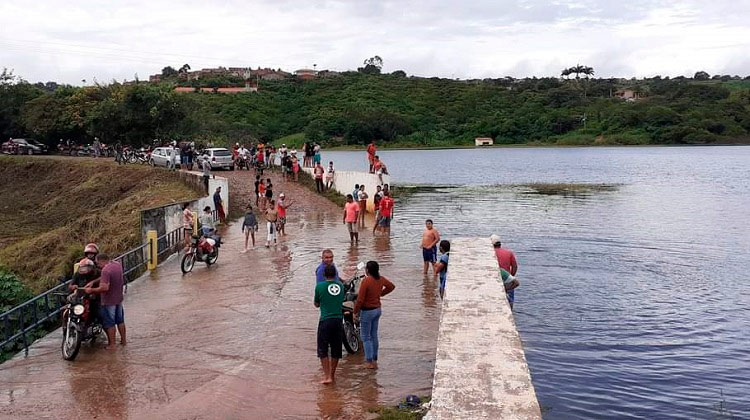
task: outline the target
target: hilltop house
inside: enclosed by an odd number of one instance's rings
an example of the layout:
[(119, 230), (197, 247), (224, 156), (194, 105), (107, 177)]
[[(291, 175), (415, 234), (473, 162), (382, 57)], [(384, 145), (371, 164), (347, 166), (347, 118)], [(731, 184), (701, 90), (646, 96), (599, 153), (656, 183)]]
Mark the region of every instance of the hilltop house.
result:
[(638, 100), (640, 97), (639, 93), (633, 89), (627, 88), (625, 89), (621, 89), (615, 92), (614, 95), (615, 97), (631, 102)]
[(312, 69), (300, 69), (295, 71), (295, 73), (296, 77), (302, 80), (306, 80), (313, 79), (317, 77), (317, 71)]
[(479, 138), (475, 138), (475, 146), (490, 146), (494, 144), (494, 142), (492, 138), (486, 137), (477, 137)]

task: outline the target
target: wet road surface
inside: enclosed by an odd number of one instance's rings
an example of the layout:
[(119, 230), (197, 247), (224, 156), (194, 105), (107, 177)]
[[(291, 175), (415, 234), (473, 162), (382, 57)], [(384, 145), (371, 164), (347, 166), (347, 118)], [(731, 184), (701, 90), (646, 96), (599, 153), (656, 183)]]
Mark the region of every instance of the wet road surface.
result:
[[(258, 247), (243, 255), (240, 222), (229, 225), (223, 233), (224, 241), (218, 263), (210, 268), (198, 262), (192, 273), (182, 276), (176, 256), (129, 286), (124, 303), (129, 345), (108, 353), (100, 342), (93, 348), (86, 343), (74, 363), (61, 360), (59, 329), (35, 344), (28, 358), (18, 357), (0, 366), (0, 418), (157, 418), (161, 419), (310, 418), (365, 418), (367, 408), (379, 404), (392, 404), (407, 394), (430, 394), (439, 312), (436, 283), (422, 275), (416, 237), (413, 256), (394, 252), (395, 238), (376, 237), (364, 232), (359, 246), (350, 246), (339, 209), (309, 196), (296, 185), (275, 188), (298, 201), (289, 211), (288, 236), (275, 248)], [(381, 263), (381, 272), (396, 284), (396, 290), (384, 299), (380, 331), (381, 348), (380, 369), (376, 372), (363, 369), (363, 354), (345, 355), (339, 366), (335, 386), (318, 385), (322, 377), (316, 353), (316, 333), (319, 311), (313, 306), (314, 270), (320, 262), (320, 251), (327, 246), (333, 249), (338, 270), (350, 275), (358, 261), (374, 259)], [(251, 173), (233, 174), (235, 184), (245, 177), (250, 183)], [(257, 238), (259, 245), (264, 239), (262, 225)]]

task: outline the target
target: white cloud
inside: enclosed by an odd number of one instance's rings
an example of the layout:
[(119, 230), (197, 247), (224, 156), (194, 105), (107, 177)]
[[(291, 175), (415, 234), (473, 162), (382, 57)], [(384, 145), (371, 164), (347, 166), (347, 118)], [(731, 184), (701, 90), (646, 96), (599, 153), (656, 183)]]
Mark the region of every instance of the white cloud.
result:
[(110, 5), (104, 2), (39, 0), (35, 2), (5, 2), (0, 5), (0, 66), (8, 67), (29, 80), (55, 80), (77, 84), (82, 80), (132, 79), (136, 72), (142, 79), (168, 65), (178, 66), (187, 62), (194, 68), (218, 66), (268, 66), (293, 70), (318, 64), (318, 68), (355, 69), (365, 58), (377, 54), (384, 58), (386, 71), (401, 69), (412, 75), (471, 78), (514, 76), (556, 76), (562, 67), (580, 63), (593, 66), (600, 77), (692, 74), (701, 68), (712, 73), (750, 74), (746, 58), (750, 52), (750, 27), (743, 20), (750, 15), (750, 1), (716, 0), (712, 2), (636, 0), (617, 2), (601, 0), (542, 0), (406, 1), (381, 0), (337, 1), (266, 0), (250, 2), (237, 0), (207, 2), (194, 0), (158, 1), (137, 0)]

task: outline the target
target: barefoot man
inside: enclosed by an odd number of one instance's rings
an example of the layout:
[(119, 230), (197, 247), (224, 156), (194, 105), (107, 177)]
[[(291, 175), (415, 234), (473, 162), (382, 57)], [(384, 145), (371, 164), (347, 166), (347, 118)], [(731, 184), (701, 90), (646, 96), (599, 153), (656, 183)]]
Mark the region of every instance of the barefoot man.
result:
[(120, 342), (123, 346), (127, 344), (126, 333), (126, 327), (124, 321), (124, 313), (122, 305), (123, 299), (123, 290), (124, 280), (123, 267), (119, 262), (113, 261), (104, 253), (101, 253), (96, 256), (96, 264), (101, 270), (101, 274), (97, 287), (87, 287), (83, 289), (86, 294), (101, 294), (101, 302), (100, 315), (102, 320), (102, 324), (107, 336), (108, 341), (107, 350), (115, 350), (116, 329), (120, 336)]
[(344, 291), (343, 284), (337, 280), (337, 274), (334, 265), (329, 265), (322, 271), (326, 281), (315, 284), (314, 305), (320, 309), (320, 317), (317, 334), (317, 354), (321, 361), (321, 364), (325, 377), (320, 384), (332, 384), (335, 379), (335, 373), (339, 360), (342, 356), (342, 343), (343, 335), (342, 322), (343, 314), (341, 309), (344, 301)]
[(430, 263), (433, 268), (433, 272), (435, 272), (435, 266), (437, 259), (437, 245), (440, 241), (440, 234), (433, 226), (433, 222), (431, 219), (427, 219), (425, 223), (426, 228), (422, 236), (421, 245), (424, 264), (423, 274), (427, 274)]

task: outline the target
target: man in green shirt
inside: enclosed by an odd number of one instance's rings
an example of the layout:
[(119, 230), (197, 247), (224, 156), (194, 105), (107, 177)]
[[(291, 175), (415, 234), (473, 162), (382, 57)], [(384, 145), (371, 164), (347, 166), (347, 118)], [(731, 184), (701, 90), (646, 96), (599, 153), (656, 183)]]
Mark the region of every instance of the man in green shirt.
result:
[(336, 368), (339, 360), (342, 356), (342, 350), (343, 330), (342, 326), (343, 318), (342, 307), (344, 300), (344, 288), (342, 283), (336, 279), (337, 275), (334, 265), (329, 265), (322, 271), (326, 281), (318, 283), (315, 288), (314, 305), (319, 308), (321, 313), (317, 335), (317, 351), (325, 376), (321, 384), (330, 384), (334, 382)]

